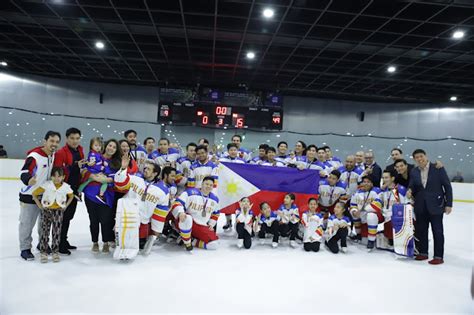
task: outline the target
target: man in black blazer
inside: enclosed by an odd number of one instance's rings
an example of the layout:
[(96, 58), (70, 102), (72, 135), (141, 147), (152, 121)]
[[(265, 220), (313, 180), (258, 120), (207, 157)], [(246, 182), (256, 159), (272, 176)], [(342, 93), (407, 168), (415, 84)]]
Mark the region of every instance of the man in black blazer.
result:
[(445, 169), (441, 168), (437, 169), (434, 163), (430, 163), (424, 150), (417, 148), (412, 155), (418, 165), (410, 172), (409, 193), (414, 199), (414, 210), (416, 218), (415, 231), (415, 236), (418, 240), (418, 254), (415, 259), (418, 260), (424, 260), (428, 259), (428, 236), (429, 224), (431, 224), (434, 242), (434, 258), (428, 262), (434, 265), (443, 264), (444, 247), (443, 214), (450, 214), (452, 210), (453, 196), (451, 184)]
[(371, 151), (367, 151), (369, 152), (365, 152), (365, 168), (361, 178), (369, 175), (373, 178), (374, 182), (373, 180), (374, 187), (380, 187), (381, 180), (382, 174), (382, 170), (381, 168), (375, 161), (374, 153)]

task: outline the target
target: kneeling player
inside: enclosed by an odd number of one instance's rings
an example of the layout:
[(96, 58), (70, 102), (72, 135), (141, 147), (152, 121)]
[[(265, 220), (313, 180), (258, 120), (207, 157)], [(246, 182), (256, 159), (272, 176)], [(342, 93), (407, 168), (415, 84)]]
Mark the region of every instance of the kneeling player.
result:
[(381, 211), (381, 202), (380, 198), (381, 192), (379, 188), (373, 186), (373, 178), (370, 176), (364, 176), (362, 180), (361, 188), (352, 196), (350, 204), (350, 212), (353, 218), (354, 225), (357, 235), (355, 240), (360, 241), (364, 235), (368, 237), (367, 248), (370, 252), (375, 246), (376, 237), (378, 224), (383, 222), (383, 217)]
[(251, 209), (253, 205), (250, 202), (249, 198), (244, 197), (239, 201), (240, 208), (236, 210), (236, 230), (238, 235), (238, 239), (237, 246), (239, 248), (245, 247), (247, 249), (251, 248), (252, 242), (251, 238), (252, 236), (252, 227), (254, 218), (253, 213)]
[(218, 203), (218, 197), (211, 192), (214, 186), (214, 177), (207, 176), (203, 179), (202, 184), (200, 189), (194, 188), (188, 188), (178, 197), (172, 207), (173, 216), (178, 220), (178, 227), (184, 244), (188, 250), (192, 249), (191, 242), (191, 235), (194, 239), (193, 244), (195, 247), (207, 249), (216, 249), (218, 244), (218, 237), (214, 229), (219, 216)]
[(317, 208), (318, 206), (316, 198), (309, 198), (308, 205), (309, 209), (302, 214), (302, 218), (301, 222), (304, 228), (304, 234), (303, 238), (304, 248), (305, 251), (311, 251), (318, 252), (320, 248), (321, 238), (323, 234), (323, 228), (322, 230), (323, 220), (323, 215), (317, 212)]
[[(140, 237), (148, 238), (144, 247), (144, 254), (149, 254), (155, 240), (162, 232), (165, 220), (169, 210), (169, 191), (165, 184), (159, 180), (159, 175), (161, 171), (160, 166), (152, 162), (146, 162), (143, 171), (143, 178), (135, 175), (129, 175), (127, 172), (129, 160), (128, 156), (122, 157), (122, 167), (115, 175), (114, 179), (116, 188), (120, 191), (126, 192), (125, 196), (118, 201), (117, 210), (115, 232), (116, 230), (116, 241), (117, 245), (114, 254), (114, 259), (132, 259), (137, 255), (139, 248), (139, 233), (146, 233)], [(153, 235), (148, 236), (150, 220), (151, 222), (151, 234)]]
[(337, 203), (334, 209), (334, 214), (329, 217), (328, 222), (327, 230), (326, 239), (325, 245), (329, 248), (331, 252), (337, 254), (339, 251), (339, 247), (338, 243), (340, 240), (341, 247), (341, 251), (346, 254), (347, 250), (347, 238), (350, 228), (351, 224), (350, 219), (346, 216), (344, 216), (345, 207), (345, 203)]
[(260, 205), (260, 214), (258, 217), (258, 225), (256, 231), (260, 240), (260, 244), (263, 245), (265, 244), (265, 238), (267, 233), (271, 234), (273, 235), (272, 246), (274, 248), (278, 247), (279, 233), (279, 224), (280, 218), (277, 213), (273, 212), (270, 207), (270, 205), (266, 202), (262, 202)]

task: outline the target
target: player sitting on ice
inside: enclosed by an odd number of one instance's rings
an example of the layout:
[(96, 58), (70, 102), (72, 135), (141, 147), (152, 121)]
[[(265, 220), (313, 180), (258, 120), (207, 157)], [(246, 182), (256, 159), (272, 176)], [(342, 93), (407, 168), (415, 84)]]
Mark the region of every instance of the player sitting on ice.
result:
[(323, 234), (322, 223), (323, 225), (323, 215), (317, 212), (318, 204), (316, 198), (309, 198), (308, 205), (309, 209), (302, 214), (302, 218), (301, 222), (304, 228), (304, 232), (303, 241), (305, 251), (311, 251), (318, 252), (320, 248), (321, 239)]
[(346, 254), (347, 250), (347, 237), (351, 227), (351, 223), (350, 219), (346, 216), (344, 216), (345, 204), (339, 201), (334, 208), (334, 214), (330, 216), (328, 220), (328, 224), (325, 237), (326, 239), (325, 244), (329, 249), (332, 253), (337, 254), (339, 251), (339, 247), (338, 243), (340, 240), (341, 247), (341, 251)]
[[(125, 154), (122, 158), (122, 165), (120, 170), (116, 174), (114, 178), (116, 188), (122, 192), (126, 192), (125, 196), (118, 201), (117, 207), (116, 224), (115, 228), (117, 245), (114, 254), (114, 259), (133, 259), (137, 254), (139, 250), (139, 238), (143, 239), (147, 238), (144, 248), (143, 254), (148, 255), (151, 251), (154, 242), (162, 232), (165, 220), (169, 210), (169, 191), (165, 184), (158, 179), (161, 171), (160, 166), (151, 161), (147, 161), (144, 166), (143, 173), (143, 177), (136, 175), (129, 175), (127, 172), (129, 160), (129, 156)], [(151, 236), (150, 233), (150, 221), (151, 223)]]
[[(218, 237), (214, 229), (220, 213), (218, 205), (219, 201), (216, 195), (211, 192), (214, 186), (214, 177), (208, 176), (202, 180), (201, 189), (189, 188), (180, 194), (172, 206), (172, 213), (177, 222), (178, 227), (180, 231), (180, 235), (187, 250), (191, 250), (193, 246), (206, 249), (217, 249), (218, 243)], [(191, 246), (191, 235), (194, 240)]]
[(277, 212), (281, 219), (279, 227), (279, 231), (281, 236), (290, 238), (290, 246), (294, 248), (297, 247), (296, 239), (298, 232), (299, 225), (300, 219), (298, 207), (295, 204), (295, 195), (291, 193), (285, 195), (283, 203), (277, 211)]
[(265, 244), (265, 238), (267, 233), (273, 234), (272, 247), (274, 248), (278, 247), (279, 233), (279, 223), (281, 219), (276, 212), (272, 212), (270, 205), (266, 202), (262, 202), (260, 205), (260, 213), (257, 219), (257, 224), (255, 228), (255, 232), (257, 233), (260, 240), (260, 244), (263, 245)]
[(378, 224), (384, 221), (381, 209), (381, 190), (373, 185), (373, 178), (369, 175), (363, 177), (361, 187), (352, 197), (350, 203), (350, 212), (353, 218), (354, 226), (357, 234), (354, 240), (358, 241), (362, 240), (362, 237), (367, 237), (367, 248), (369, 252), (372, 251), (375, 246), (376, 237)]

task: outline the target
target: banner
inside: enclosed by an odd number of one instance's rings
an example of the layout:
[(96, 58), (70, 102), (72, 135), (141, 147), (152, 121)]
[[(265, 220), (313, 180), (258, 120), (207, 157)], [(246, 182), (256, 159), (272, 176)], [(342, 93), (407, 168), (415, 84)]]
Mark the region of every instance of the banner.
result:
[(283, 202), (285, 194), (290, 193), (295, 194), (296, 198), (295, 202), (301, 213), (307, 209), (308, 198), (318, 198), (317, 191), (319, 180), (319, 172), (315, 170), (300, 170), (293, 168), (265, 166), (246, 164), (228, 163), (224, 162), (219, 164), (219, 177), (217, 190), (221, 212), (226, 214), (233, 213), (238, 209), (240, 199), (244, 197), (249, 197), (253, 206), (252, 210), (257, 214), (259, 213), (259, 206), (261, 202), (268, 202), (272, 210), (276, 210)]

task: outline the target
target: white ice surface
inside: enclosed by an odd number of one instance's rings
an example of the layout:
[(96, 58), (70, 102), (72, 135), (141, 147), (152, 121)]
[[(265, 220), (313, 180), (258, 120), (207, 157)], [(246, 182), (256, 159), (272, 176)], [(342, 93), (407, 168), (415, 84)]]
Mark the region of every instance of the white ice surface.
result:
[[(470, 291), (473, 251), (473, 204), (456, 203), (452, 215), (445, 216), (445, 265), (432, 266), (425, 262), (395, 259), (390, 252), (378, 251), (367, 253), (364, 247), (349, 244), (349, 253), (334, 255), (323, 248), (319, 253), (307, 253), (301, 248), (292, 250), (285, 239), (278, 249), (272, 249), (269, 244), (263, 247), (255, 242), (250, 250), (237, 250), (235, 236), (224, 235), (220, 228), (221, 248), (216, 251), (194, 250), (191, 254), (173, 245), (163, 243), (154, 247), (150, 257), (138, 256), (134, 262), (124, 263), (112, 260), (112, 254), (92, 254), (87, 213), (84, 204), (80, 203), (70, 229), (69, 240), (79, 248), (70, 257), (62, 257), (60, 263), (41, 264), (38, 260), (27, 262), (19, 259), (18, 238), (18, 221), (19, 211), (18, 192), (21, 182), (1, 180), (0, 185), (0, 220), (1, 314), (26, 313), (190, 313), (194, 312), (225, 313), (261, 312), (272, 313), (332, 313), (336, 312), (353, 313), (456, 313), (473, 314), (473, 307)], [(35, 246), (37, 234), (34, 230)]]

